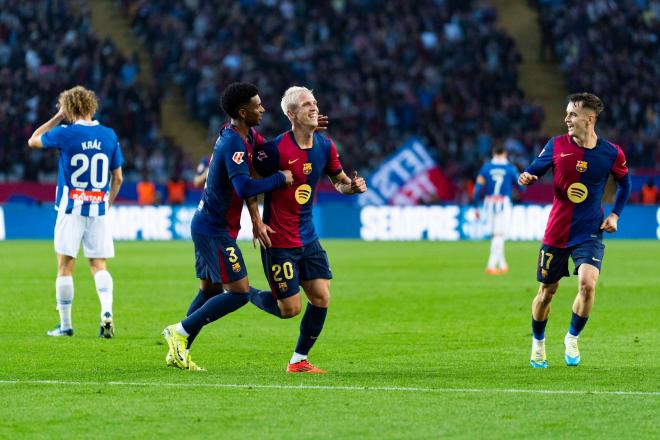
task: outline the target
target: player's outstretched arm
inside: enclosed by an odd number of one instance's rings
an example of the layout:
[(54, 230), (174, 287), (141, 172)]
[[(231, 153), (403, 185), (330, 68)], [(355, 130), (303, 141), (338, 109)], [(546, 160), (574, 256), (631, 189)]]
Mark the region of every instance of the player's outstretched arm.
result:
[(362, 193), (366, 192), (367, 188), (365, 179), (358, 176), (358, 172), (356, 171), (353, 172), (353, 178), (349, 178), (342, 170), (338, 175), (334, 176), (330, 176), (330, 178), (337, 191), (344, 195), (348, 195)]
[(121, 186), (123, 182), (123, 174), (122, 169), (123, 168), (119, 167), (112, 171), (112, 178), (110, 191), (109, 196), (109, 206), (114, 205), (115, 200)]
[(521, 173), (518, 179), (518, 184), (526, 186), (534, 183), (538, 180), (538, 176), (531, 174), (528, 172), (525, 172)]
[(244, 174), (238, 174), (231, 178), (231, 182), (239, 197), (246, 199), (262, 193), (271, 191), (282, 186), (290, 186), (293, 182), (292, 174), (290, 170), (281, 170), (270, 176), (262, 179), (253, 179)]
[(41, 136), (45, 133), (57, 126), (64, 120), (64, 114), (60, 111), (51, 118), (51, 119), (37, 128), (28, 141), (28, 146), (31, 148), (43, 148), (43, 144), (41, 140)]

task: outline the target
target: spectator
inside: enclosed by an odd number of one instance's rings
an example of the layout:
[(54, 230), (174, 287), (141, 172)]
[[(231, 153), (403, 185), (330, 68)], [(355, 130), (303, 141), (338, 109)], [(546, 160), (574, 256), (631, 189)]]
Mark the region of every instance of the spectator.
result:
[(149, 179), (149, 174), (143, 171), (141, 180), (136, 184), (136, 189), (138, 200), (138, 205), (153, 205), (157, 203), (159, 197), (157, 192), (155, 183)]
[(167, 200), (170, 205), (179, 205), (184, 203), (186, 198), (186, 184), (179, 174), (171, 176), (167, 183)]
[(654, 205), (658, 203), (659, 199), (659, 191), (654, 181), (654, 177), (649, 177), (646, 183), (642, 186), (641, 191), (641, 195), (640, 200), (642, 204), (647, 205)]

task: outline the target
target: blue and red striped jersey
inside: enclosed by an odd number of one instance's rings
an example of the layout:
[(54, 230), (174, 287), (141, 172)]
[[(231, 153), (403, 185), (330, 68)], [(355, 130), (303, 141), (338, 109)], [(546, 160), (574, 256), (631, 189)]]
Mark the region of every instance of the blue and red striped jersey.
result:
[(264, 206), (264, 221), (276, 232), (270, 236), (274, 248), (296, 248), (310, 243), (318, 239), (312, 220), (312, 208), (317, 184), (322, 174), (335, 176), (342, 172), (337, 150), (332, 140), (322, 134), (314, 133), (312, 149), (301, 149), (296, 142), (292, 130), (282, 134), (256, 151), (253, 163), (256, 171), (265, 177), (278, 170), (290, 170), (293, 175), (293, 186), (276, 189), (265, 195)]
[(195, 232), (210, 236), (218, 236), (224, 231), (228, 231), (233, 238), (237, 237), (239, 231), (243, 200), (236, 192), (231, 182), (232, 177), (239, 174), (250, 175), (252, 150), (264, 144), (264, 138), (252, 128), (248, 133), (247, 141), (243, 141), (239, 132), (228, 123), (221, 130), (210, 159), (208, 176), (197, 211), (190, 228)]
[(111, 172), (120, 167), (123, 162), (123, 157), (116, 133), (110, 128), (102, 125), (97, 121), (78, 120), (74, 124), (55, 127), (41, 136), (41, 141), (44, 148), (55, 148), (60, 150), (59, 165), (55, 209), (84, 216), (94, 217), (105, 215), (107, 211), (111, 178)]
[(605, 215), (601, 203), (608, 176), (612, 174), (617, 181), (627, 177), (628, 171), (624, 154), (619, 146), (599, 137), (595, 147), (590, 149), (578, 146), (568, 134), (551, 138), (539, 155), (525, 171), (540, 177), (552, 167), (554, 175), (554, 199), (542, 243), (550, 246), (562, 248), (570, 247), (588, 240), (591, 236), (601, 236), (603, 231), (599, 229)]

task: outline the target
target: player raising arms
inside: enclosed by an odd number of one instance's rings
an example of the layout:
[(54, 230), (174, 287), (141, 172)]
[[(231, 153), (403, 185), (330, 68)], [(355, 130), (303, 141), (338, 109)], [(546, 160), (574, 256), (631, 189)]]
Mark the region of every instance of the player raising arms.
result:
[(485, 273), (492, 275), (508, 273), (508, 266), (506, 262), (504, 250), (504, 243), (511, 212), (511, 200), (512, 190), (518, 178), (518, 172), (513, 165), (508, 162), (506, 150), (502, 145), (494, 146), (492, 160), (482, 165), (476, 180), (473, 201), (478, 202), (482, 197), (482, 192), (485, 192), (484, 203), (484, 210), (489, 231), (492, 235), (490, 253)]
[[(565, 361), (568, 366), (577, 366), (581, 360), (578, 348), (578, 337), (589, 317), (594, 301), (596, 284), (598, 279), (604, 254), (603, 232), (616, 232), (618, 220), (630, 193), (631, 184), (624, 154), (620, 147), (601, 138), (595, 133), (595, 124), (604, 107), (602, 101), (594, 95), (587, 92), (569, 95), (565, 120), (569, 134), (552, 138), (534, 161), (519, 177), (519, 184), (530, 185), (551, 168), (554, 172), (554, 198), (538, 259), (537, 278), (541, 284), (538, 292), (532, 303), (532, 324), (533, 338), (530, 364), (535, 368), (547, 368), (544, 334), (552, 300), (562, 277), (569, 276), (568, 259), (572, 257), (575, 267), (574, 274), (578, 274), (578, 292), (572, 307), (572, 316), (568, 332), (565, 337)], [(609, 173), (613, 175), (618, 186), (614, 208), (605, 219), (601, 202)]]
[[(98, 104), (95, 93), (80, 86), (61, 92), (58, 99), (59, 109), (58, 113), (34, 132), (28, 141), (28, 146), (32, 148), (57, 148), (60, 152), (55, 209), (58, 211), (54, 235), (54, 246), (57, 257), (56, 301), (61, 323), (47, 334), (51, 336), (73, 336), (71, 312), (74, 293), (73, 275), (75, 261), (82, 241), (85, 256), (88, 260), (101, 304), (101, 323), (99, 336), (110, 338), (114, 336), (112, 309), (113, 297), (113, 280), (106, 267), (106, 259), (114, 257), (113, 241), (106, 214), (114, 201), (123, 180), (121, 166), (124, 159), (115, 132), (92, 118), (96, 112)], [(59, 125), (62, 121), (70, 122), (69, 126)]]
[[(256, 86), (248, 83), (233, 83), (224, 90), (221, 99), (223, 109), (231, 119), (230, 123), (223, 127), (214, 148), (202, 197), (191, 224), (191, 230), (195, 251), (197, 277), (200, 281), (199, 291), (190, 306), (185, 319), (164, 329), (163, 335), (168, 343), (167, 364), (183, 369), (194, 370), (201, 369), (190, 359), (189, 348), (202, 327), (238, 309), (247, 303), (250, 290), (245, 263), (235, 240), (239, 231), (243, 200), (292, 183), (291, 171), (280, 171), (265, 179), (250, 179), (250, 163), (253, 149), (263, 143), (263, 138), (252, 128), (260, 123), (264, 110)], [(255, 201), (249, 208), (255, 231), (263, 227)]]
[(262, 261), (272, 292), (251, 291), (249, 300), (263, 310), (281, 318), (291, 318), (301, 312), (300, 285), (307, 296), (308, 303), (300, 325), (300, 335), (292, 357), (287, 368), (287, 372), (326, 373), (307, 362), (307, 356), (323, 328), (330, 297), (329, 287), (332, 276), (327, 255), (320, 244), (312, 222), (312, 209), (315, 188), (322, 174), (329, 176), (338, 192), (347, 195), (366, 192), (366, 182), (355, 173), (351, 180), (342, 169), (334, 143), (327, 137), (316, 132), (319, 117), (317, 102), (311, 90), (303, 87), (291, 87), (285, 92), (281, 102), (282, 110), (292, 123), (292, 130), (286, 132), (256, 151), (253, 163), (256, 171), (262, 175), (269, 175), (277, 169), (290, 170), (293, 174), (293, 186), (277, 189), (265, 195), (264, 208), (264, 221), (275, 233), (271, 236), (272, 246), (262, 250)]

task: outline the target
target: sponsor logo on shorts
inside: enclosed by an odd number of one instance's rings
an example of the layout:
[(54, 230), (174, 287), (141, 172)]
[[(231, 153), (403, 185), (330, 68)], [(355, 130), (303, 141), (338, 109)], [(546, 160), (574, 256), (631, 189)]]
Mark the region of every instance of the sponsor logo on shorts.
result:
[(232, 268), (233, 272), (237, 273), (241, 271), (241, 267), (240, 263), (234, 263), (233, 265), (232, 263)]
[(592, 257), (592, 260), (596, 262), (601, 262), (601, 260), (594, 257)]

